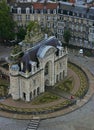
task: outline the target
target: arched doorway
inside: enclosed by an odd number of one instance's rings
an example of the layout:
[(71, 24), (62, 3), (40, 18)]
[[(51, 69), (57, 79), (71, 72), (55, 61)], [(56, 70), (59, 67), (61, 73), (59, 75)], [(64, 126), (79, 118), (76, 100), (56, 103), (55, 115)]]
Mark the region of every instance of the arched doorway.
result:
[(23, 92), (23, 100), (26, 100), (26, 94), (27, 93)]
[(45, 70), (44, 74), (46, 77), (49, 73), (49, 62), (47, 62), (45, 66)]
[(45, 86), (48, 87), (46, 86), (51, 86), (52, 84), (52, 75), (53, 73), (52, 72), (53, 68), (52, 70), (53, 65), (52, 67), (52, 63), (53, 62), (49, 61), (45, 64), (44, 74), (45, 80)]
[(30, 94), (30, 100), (32, 100), (32, 96), (33, 96), (31, 91)]
[(36, 97), (36, 89), (34, 89), (33, 93), (33, 97)]
[(65, 76), (65, 71), (63, 69), (63, 79)]
[(40, 88), (38, 86), (37, 91), (37, 95), (41, 94), (40, 93)]

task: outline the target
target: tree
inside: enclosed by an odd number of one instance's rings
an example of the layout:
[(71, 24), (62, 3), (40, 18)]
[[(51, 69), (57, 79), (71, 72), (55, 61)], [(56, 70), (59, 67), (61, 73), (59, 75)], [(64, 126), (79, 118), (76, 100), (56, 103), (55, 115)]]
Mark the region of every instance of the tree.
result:
[(54, 35), (54, 31), (53, 33), (51, 29), (52, 28), (44, 27), (42, 28), (41, 28), (43, 32), (49, 36)]
[(65, 30), (63, 35), (64, 41), (68, 44), (71, 37), (71, 34), (69, 30)]
[(19, 27), (17, 34), (17, 40), (20, 41), (24, 40), (26, 33), (26, 29), (22, 27)]
[(43, 39), (44, 35), (42, 31), (41, 30), (41, 26), (35, 21), (31, 21), (27, 27), (27, 32), (25, 38), (24, 43), (32, 43), (32, 45), (33, 45)]
[(0, 2), (0, 41), (4, 43), (5, 42), (8, 40), (10, 40), (14, 39), (15, 34), (14, 32), (15, 26), (14, 28), (15, 24), (10, 13), (10, 9), (6, 2), (3, 0)]

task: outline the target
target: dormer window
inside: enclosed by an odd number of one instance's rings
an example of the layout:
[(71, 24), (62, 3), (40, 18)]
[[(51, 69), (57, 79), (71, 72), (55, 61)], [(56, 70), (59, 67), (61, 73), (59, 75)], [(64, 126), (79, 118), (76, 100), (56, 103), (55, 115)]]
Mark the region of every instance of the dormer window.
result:
[(56, 14), (56, 9), (54, 9), (53, 12), (53, 14)]
[(23, 70), (23, 63), (21, 61), (21, 70)]
[(82, 19), (84, 15), (82, 13), (81, 15)]
[(47, 13), (50, 14), (50, 9), (49, 10), (48, 8)]
[(30, 61), (29, 62), (31, 65), (31, 70), (33, 74), (36, 70), (36, 62)]
[(32, 66), (35, 67), (33, 69), (35, 73), (36, 70), (36, 66)]
[(28, 8), (26, 8), (26, 14), (29, 14), (30, 13), (30, 9)]
[(79, 13), (77, 13), (78, 18), (79, 17)]
[(35, 10), (35, 15), (37, 12), (37, 10)]
[(21, 8), (18, 8), (17, 11), (18, 14), (21, 14)]
[(10, 11), (11, 13), (13, 9), (13, 6), (11, 6)]
[(63, 14), (63, 10), (61, 10), (61, 14)]
[(40, 13), (43, 14), (43, 10), (40, 10)]

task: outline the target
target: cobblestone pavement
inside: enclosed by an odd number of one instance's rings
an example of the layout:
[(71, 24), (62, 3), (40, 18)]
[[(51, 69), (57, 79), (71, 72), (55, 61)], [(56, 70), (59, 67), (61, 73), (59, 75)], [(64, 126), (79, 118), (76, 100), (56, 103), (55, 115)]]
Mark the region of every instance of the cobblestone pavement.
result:
[[(79, 109), (66, 115), (50, 119), (42, 120), (40, 123), (38, 130), (94, 130), (94, 95), (90, 100), (89, 102)], [(30, 121), (31, 120), (18, 120), (6, 118), (0, 117), (0, 130), (26, 130), (27, 126)], [(82, 57), (78, 57), (74, 56), (76, 57), (72, 57), (76, 60), (81, 64), (90, 70), (93, 75), (94, 73), (94, 58)]]

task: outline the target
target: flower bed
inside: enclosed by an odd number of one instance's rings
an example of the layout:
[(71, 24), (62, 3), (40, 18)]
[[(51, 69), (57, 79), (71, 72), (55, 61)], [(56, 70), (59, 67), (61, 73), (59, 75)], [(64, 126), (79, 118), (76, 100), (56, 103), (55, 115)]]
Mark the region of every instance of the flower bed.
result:
[(88, 79), (84, 71), (79, 67), (71, 63), (68, 63), (68, 67), (72, 69), (76, 74), (77, 72), (78, 77), (79, 75), (80, 83), (80, 87), (76, 93), (75, 92), (75, 96), (80, 97), (78, 98), (83, 98), (87, 92), (89, 87), (88, 83)]
[(32, 102), (33, 105), (37, 104), (36, 105), (44, 103), (47, 103), (60, 99), (60, 97), (56, 95), (49, 92), (44, 92), (44, 93), (35, 98)]
[(0, 109), (4, 111), (13, 112), (11, 113), (25, 114), (31, 114), (35, 115), (40, 114), (46, 114), (54, 112), (60, 110), (64, 109), (72, 105), (76, 104), (76, 102), (74, 99), (73, 101), (69, 100), (65, 100), (65, 101), (59, 104), (53, 106), (42, 108), (19, 108), (11, 106), (10, 106), (3, 104), (0, 103)]
[(0, 98), (6, 97), (8, 95), (8, 91), (9, 81), (5, 80), (7, 79), (0, 78)]
[(74, 84), (74, 79), (71, 75), (71, 77), (69, 77), (59, 83), (58, 83), (54, 86), (62, 91), (67, 92), (71, 92), (73, 90)]
[(0, 98), (6, 97), (8, 94), (8, 86), (4, 85), (0, 85)]

